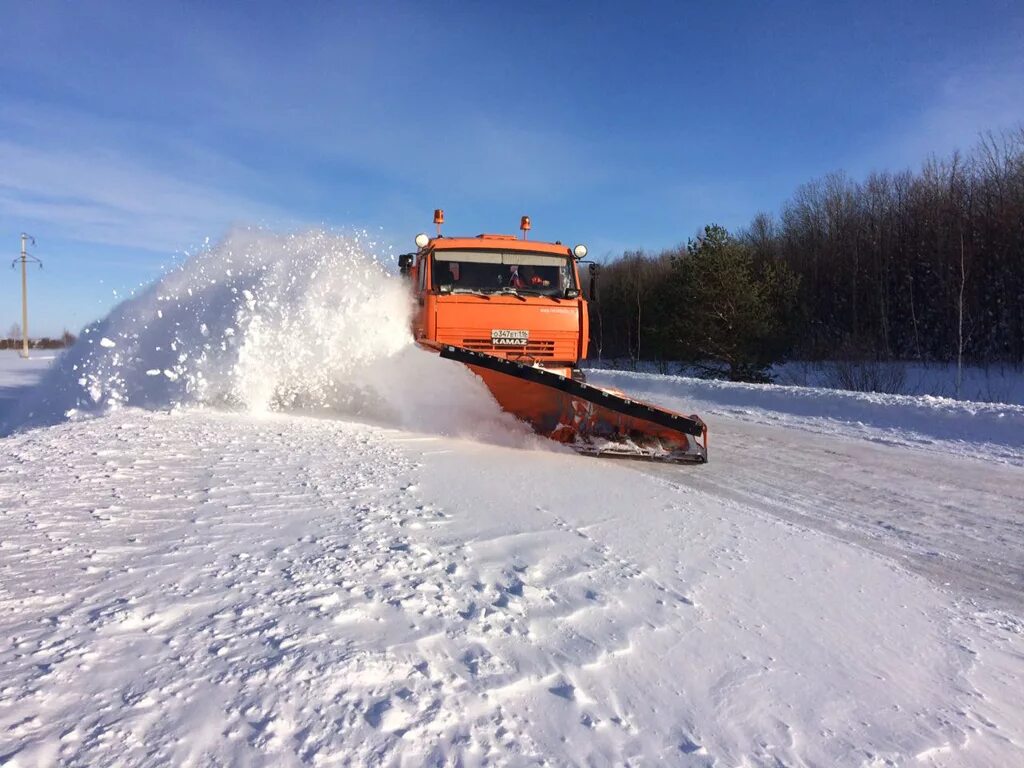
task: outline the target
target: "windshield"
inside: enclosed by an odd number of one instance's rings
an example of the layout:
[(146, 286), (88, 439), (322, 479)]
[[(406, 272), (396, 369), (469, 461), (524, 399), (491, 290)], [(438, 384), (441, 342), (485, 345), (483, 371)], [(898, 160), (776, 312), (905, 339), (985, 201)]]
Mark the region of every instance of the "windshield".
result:
[(518, 293), (554, 296), (564, 296), (566, 289), (577, 289), (574, 271), (569, 257), (542, 253), (487, 251), (436, 251), (433, 255), (433, 285), (436, 291), (440, 286), (451, 286), (452, 292), (487, 292), (514, 291)]

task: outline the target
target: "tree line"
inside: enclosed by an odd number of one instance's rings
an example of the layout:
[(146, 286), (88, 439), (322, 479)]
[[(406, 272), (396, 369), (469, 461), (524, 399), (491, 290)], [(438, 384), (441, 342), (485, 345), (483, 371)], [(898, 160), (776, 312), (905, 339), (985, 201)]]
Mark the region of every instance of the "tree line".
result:
[(758, 379), (772, 362), (791, 356), (802, 360), (859, 359), (1021, 364), (1024, 360), (1024, 125), (1010, 132), (985, 134), (971, 153), (929, 159), (918, 172), (876, 172), (859, 182), (837, 172), (800, 186), (778, 215), (759, 213), (745, 229), (731, 233), (712, 224), (684, 245), (657, 254), (629, 251), (602, 266), (598, 297), (591, 310), (592, 357), (684, 361), (736, 378)]
[[(78, 338), (66, 328), (62, 334), (59, 338), (43, 337), (29, 339), (29, 346), (33, 349), (60, 349), (72, 346)], [(14, 323), (9, 327), (7, 338), (0, 338), (0, 350), (11, 349), (22, 349), (22, 334), (20, 324)]]

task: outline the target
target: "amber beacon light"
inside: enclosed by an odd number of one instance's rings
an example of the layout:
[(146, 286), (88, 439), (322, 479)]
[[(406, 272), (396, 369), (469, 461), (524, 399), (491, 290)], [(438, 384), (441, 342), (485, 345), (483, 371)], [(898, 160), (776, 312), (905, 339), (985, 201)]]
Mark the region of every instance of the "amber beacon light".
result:
[(531, 222), (530, 217), (525, 215), (521, 217), (520, 228), (523, 233), (523, 240), (527, 239), (527, 233), (531, 228)]

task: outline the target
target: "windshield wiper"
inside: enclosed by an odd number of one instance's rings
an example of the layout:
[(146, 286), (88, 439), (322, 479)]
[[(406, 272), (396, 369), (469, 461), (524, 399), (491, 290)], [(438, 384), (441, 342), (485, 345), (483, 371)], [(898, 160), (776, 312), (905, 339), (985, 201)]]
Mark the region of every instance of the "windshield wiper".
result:
[(556, 294), (547, 293), (542, 290), (535, 289), (524, 288), (518, 290), (525, 294), (545, 297), (550, 298), (556, 301), (560, 301), (563, 297)]
[(490, 295), (484, 291), (476, 289), (460, 288), (456, 288), (451, 291), (452, 294), (467, 294), (481, 296), (485, 298), (490, 299)]
[(521, 296), (518, 289), (511, 287), (504, 287), (493, 292), (500, 295), (509, 295), (514, 296), (522, 301), (526, 301), (525, 297)]

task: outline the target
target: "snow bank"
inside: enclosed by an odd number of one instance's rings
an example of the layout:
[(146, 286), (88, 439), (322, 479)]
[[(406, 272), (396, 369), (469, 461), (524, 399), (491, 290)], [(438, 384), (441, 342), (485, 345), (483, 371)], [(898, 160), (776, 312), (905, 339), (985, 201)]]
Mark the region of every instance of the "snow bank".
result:
[(961, 401), (929, 396), (913, 396), (855, 392), (807, 387), (749, 384), (619, 371), (600, 370), (589, 372), (592, 383), (618, 388), (642, 398), (652, 400), (687, 413), (696, 412), (705, 417), (718, 414), (771, 422), (786, 421), (795, 426), (880, 440), (905, 442), (1017, 464), (1024, 464), (1024, 406)]
[[(906, 395), (928, 395), (944, 398), (956, 398), (956, 365), (951, 363), (921, 363), (898, 361), (865, 364), (878, 371), (879, 377), (891, 393)], [(1024, 368), (1006, 363), (994, 363), (988, 366), (965, 366), (962, 371), (961, 399), (970, 401), (1024, 405)], [(791, 361), (770, 366), (768, 373), (774, 382), (783, 385), (831, 389), (845, 389), (838, 385), (835, 367), (841, 364), (836, 361), (811, 362), (805, 361)], [(672, 374), (686, 377), (699, 376), (701, 372), (692, 366), (679, 362), (634, 361), (622, 358), (605, 360), (586, 360), (587, 367), (594, 369), (655, 374)]]
[(207, 404), (256, 413), (291, 410), (333, 413), (416, 430), (477, 436), (506, 441), (524, 433), (516, 421), (500, 413), (486, 389), (467, 371), (414, 347), (409, 330), (411, 304), (407, 287), (388, 273), (372, 252), (373, 245), (360, 236), (345, 237), (320, 231), (286, 235), (244, 230), (229, 235), (222, 244), (199, 253), (83, 331), (79, 342), (62, 357), (37, 389), (0, 430), (4, 432), (128, 406), (163, 409), (184, 405)]
[[(975, 401), (1024, 405), (1024, 368), (1007, 364), (996, 363), (986, 367), (976, 366), (965, 366), (962, 371), (961, 399)], [(956, 365), (948, 363), (929, 363), (896, 362), (874, 364), (882, 373), (883, 378), (901, 384), (895, 393), (907, 395), (927, 395), (952, 398), (956, 396)], [(831, 369), (834, 363), (789, 362), (773, 366), (770, 372), (777, 383), (791, 385), (829, 388), (834, 386), (835, 377)]]

